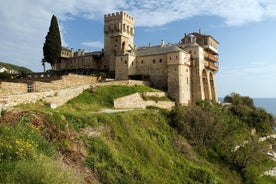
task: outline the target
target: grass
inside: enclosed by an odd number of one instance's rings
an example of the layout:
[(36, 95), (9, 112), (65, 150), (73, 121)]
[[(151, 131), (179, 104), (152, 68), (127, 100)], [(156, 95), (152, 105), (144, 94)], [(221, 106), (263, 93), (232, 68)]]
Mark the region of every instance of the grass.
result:
[[(66, 137), (62, 131), (56, 128), (53, 121), (51, 121), (41, 114), (37, 113), (24, 111), (12, 114), (12, 112), (5, 115), (10, 117), (11, 122), (8, 122), (7, 119), (3, 119), (0, 124), (0, 183), (43, 183), (47, 184), (54, 183), (84, 183), (82, 177), (71, 168), (63, 163), (61, 159), (57, 159), (57, 153), (61, 146), (66, 146), (66, 144), (62, 143)], [(16, 118), (12, 119), (14, 115)]]
[[(165, 116), (154, 110), (148, 110), (144, 111), (136, 111), (124, 113), (112, 114), (105, 114), (93, 115), (97, 120), (100, 126), (108, 127), (106, 131), (100, 136), (92, 137), (88, 137), (89, 150), (89, 154), (86, 160), (87, 165), (94, 170), (102, 183), (197, 183), (231, 183), (224, 179), (219, 174), (219, 170), (199, 157), (191, 162), (189, 154), (197, 157), (195, 152), (189, 147), (185, 140), (180, 138), (178, 135), (168, 124)], [(187, 145), (186, 151), (190, 153), (183, 154), (176, 146), (176, 142), (182, 141), (182, 146)], [(239, 181), (236, 176), (231, 176), (235, 182)]]
[[(76, 169), (64, 164), (61, 159), (56, 159), (56, 155), (63, 154), (64, 157), (68, 156), (78, 163), (78, 169), (87, 166), (101, 183), (203, 183), (243, 183), (241, 175), (230, 165), (225, 162), (219, 162), (217, 157), (212, 156), (210, 151), (209, 156), (201, 153), (186, 140), (185, 135), (180, 134), (170, 126), (172, 118), (167, 110), (155, 108), (111, 114), (94, 114), (89, 112), (105, 108), (113, 108), (113, 99), (137, 92), (156, 91), (155, 89), (143, 86), (130, 87), (126, 86), (103, 86), (96, 89), (93, 93), (88, 90), (59, 108), (53, 110), (41, 103), (21, 107), (29, 110), (35, 109), (37, 114), (33, 111), (23, 115), (17, 122), (4, 124), (0, 123), (0, 183), (84, 183), (84, 178), (76, 172)], [(261, 177), (258, 167), (268, 167), (264, 166), (253, 165), (248, 171), (261, 178), (259, 183), (274, 183), (276, 179), (268, 176)], [(232, 123), (228, 123), (229, 128), (235, 128), (235, 122), (230, 119)], [(223, 122), (227, 122), (224, 115)], [(77, 159), (84, 156), (84, 160)], [(39, 119), (38, 114), (43, 114)], [(86, 149), (82, 152), (77, 150)], [(220, 112), (214, 111), (222, 116)], [(240, 125), (238, 130), (242, 131)], [(227, 139), (236, 138), (232, 136)]]
[(155, 89), (145, 86), (119, 86), (113, 85), (115, 86), (104, 86), (98, 87), (93, 93), (91, 90), (87, 90), (82, 93), (82, 94), (66, 103), (67, 104), (62, 107), (63, 110), (72, 112), (73, 111), (79, 113), (83, 112), (85, 113), (89, 111), (95, 111), (104, 108), (114, 108), (113, 104), (113, 100), (117, 98), (129, 95), (138, 92), (155, 92), (160, 90)]
[(38, 155), (35, 159), (31, 160), (22, 160), (17, 162), (13, 170), (8, 176), (6, 179), (7, 183), (42, 183), (47, 184), (60, 183), (73, 184), (77, 183), (82, 184), (80, 183), (85, 183), (83, 179), (76, 173), (62, 162), (61, 160), (54, 160), (48, 157), (42, 155)]

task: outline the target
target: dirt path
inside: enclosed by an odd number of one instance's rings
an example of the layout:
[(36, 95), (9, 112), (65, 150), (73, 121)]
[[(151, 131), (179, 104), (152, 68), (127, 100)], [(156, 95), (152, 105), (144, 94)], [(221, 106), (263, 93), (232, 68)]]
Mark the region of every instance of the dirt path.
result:
[(124, 112), (138, 110), (142, 110), (140, 109), (102, 109), (98, 111), (93, 111), (92, 113), (98, 114), (103, 113), (115, 113)]

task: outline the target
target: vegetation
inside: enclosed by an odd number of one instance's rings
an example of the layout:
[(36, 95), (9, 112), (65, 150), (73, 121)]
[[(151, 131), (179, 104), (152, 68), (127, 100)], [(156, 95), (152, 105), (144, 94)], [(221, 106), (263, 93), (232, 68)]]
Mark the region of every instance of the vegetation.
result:
[[(4, 67), (9, 70), (12, 70), (17, 74), (21, 76), (25, 76), (27, 74), (32, 72), (32, 71), (24, 67), (22, 67), (15, 65), (10, 64), (2, 62), (0, 62), (0, 68), (3, 68)], [(12, 76), (13, 75), (7, 72), (2, 72), (4, 73), (0, 73), (0, 79), (10, 79)]]
[[(260, 175), (265, 169), (275, 165), (266, 155), (268, 151), (269, 143), (263, 143), (258, 141), (259, 136), (275, 132), (271, 126), (273, 119), (265, 118), (272, 116), (261, 109), (260, 115), (253, 111), (260, 111), (253, 105), (253, 100), (248, 97), (242, 97), (236, 94), (232, 94), (231, 96), (227, 96), (225, 101), (233, 103), (227, 108), (225, 108), (218, 104), (213, 104), (208, 101), (204, 101), (197, 103), (197, 105), (186, 107), (178, 107), (171, 112), (171, 120), (170, 124), (182, 135), (187, 138), (188, 142), (196, 149), (198, 153), (204, 157), (209, 161), (215, 163), (222, 163), (230, 169), (235, 169), (241, 176), (243, 182), (248, 183), (264, 183), (263, 179)], [(245, 109), (250, 109), (253, 114), (243, 114)], [(252, 134), (250, 133), (252, 129), (257, 129), (257, 135)], [(243, 104), (243, 107), (237, 107), (237, 104)]]
[(51, 64), (52, 69), (56, 70), (56, 64), (59, 58), (60, 58), (61, 48), (61, 40), (59, 28), (57, 19), (55, 15), (52, 15), (51, 21), (50, 25), (49, 30), (46, 36), (45, 41), (43, 48), (43, 53), (44, 57), (42, 61), (42, 64), (46, 64), (44, 63), (47, 62)]
[(86, 91), (76, 98), (68, 102), (63, 108), (67, 111), (76, 110), (76, 113), (80, 113), (83, 111), (85, 112), (93, 110), (98, 110), (104, 108), (114, 108), (113, 104), (113, 100), (117, 98), (129, 95), (138, 92), (154, 92), (159, 91), (159, 90), (147, 87), (148, 86), (136, 86), (132, 87), (128, 86), (117, 86), (113, 85), (115, 86), (104, 86), (89, 90)]
[[(75, 176), (71, 169), (67, 167), (60, 161), (54, 159), (55, 152), (54, 139), (61, 135), (53, 135), (54, 129), (57, 133), (61, 131), (47, 126), (48, 121), (41, 119), (38, 115), (40, 114), (31, 114), (24, 112), (26, 113), (20, 113), (20, 115), (12, 113), (7, 115), (12, 117), (7, 119), (5, 118), (1, 120), (0, 131), (0, 172), (0, 182), (5, 183), (74, 183), (80, 179), (79, 177)], [(13, 121), (7, 121), (8, 119)]]
[(23, 67), (7, 63), (1, 62), (0, 63), (0, 68), (4, 67), (10, 70), (13, 70), (19, 73), (24, 72), (28, 73), (32, 72), (30, 69)]
[(252, 128), (256, 128), (257, 132), (267, 133), (271, 132), (271, 128), (274, 121), (273, 120), (273, 116), (265, 111), (264, 109), (260, 108), (256, 108), (254, 105), (253, 98), (252, 100), (249, 96), (243, 97), (236, 93), (232, 93), (231, 95), (227, 95), (223, 101), (228, 102), (232, 104), (229, 109), (232, 113), (238, 117), (241, 121), (245, 122), (248, 126)]
[[(251, 102), (250, 98), (238, 96), (232, 94), (227, 97), (227, 101), (233, 103), (225, 106), (207, 101), (202, 101), (187, 107), (177, 107), (171, 111), (154, 108), (118, 113), (104, 114), (94, 112), (103, 108), (112, 108), (113, 99), (136, 92), (155, 91), (155, 89), (142, 86), (129, 87), (125, 86), (103, 86), (92, 90), (88, 90), (83, 93), (63, 106), (53, 110), (48, 107), (37, 104), (29, 107), (24, 106), (24, 109), (37, 109), (33, 111), (6, 112), (0, 120), (0, 183), (77, 183), (97, 181), (101, 183), (276, 183), (276, 178), (261, 175), (266, 170), (276, 166), (275, 162), (268, 158), (265, 153), (269, 150), (269, 145), (275, 145), (275, 141), (271, 139), (263, 142), (258, 141), (259, 137), (273, 133), (272, 127), (269, 126), (272, 120), (263, 117), (271, 117), (267, 112), (243, 114), (245, 107), (254, 111), (260, 111)], [(244, 108), (234, 107), (242, 103)], [(252, 128), (257, 130), (255, 134), (251, 134)], [(67, 162), (62, 164), (62, 160)], [(250, 119), (253, 114), (254, 118)]]

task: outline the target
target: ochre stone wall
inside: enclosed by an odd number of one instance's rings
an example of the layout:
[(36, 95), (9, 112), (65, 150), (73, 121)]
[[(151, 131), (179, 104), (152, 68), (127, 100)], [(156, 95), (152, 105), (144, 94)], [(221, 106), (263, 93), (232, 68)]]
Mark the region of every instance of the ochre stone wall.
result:
[[(27, 85), (20, 83), (4, 83), (4, 87), (8, 86), (12, 89), (14, 85), (16, 87), (22, 85), (26, 92), (22, 89), (19, 94), (14, 91), (8, 91), (11, 92), (15, 92), (13, 93), (0, 94), (0, 112), (2, 108), (6, 109), (17, 105), (24, 104), (36, 103), (37, 101), (41, 100), (49, 104), (54, 104), (55, 107), (62, 105), (71, 99), (77, 96), (85, 90), (92, 87), (102, 86), (109, 85), (121, 85), (132, 86), (145, 85), (149, 85), (149, 83), (141, 81), (130, 80), (116, 81), (110, 81), (97, 83), (92, 81), (96, 81), (96, 77), (91, 77), (76, 75), (63, 76), (62, 80), (56, 81), (52, 83), (48, 83), (42, 84), (41, 82), (41, 86), (44, 85), (44, 90), (51, 89), (47, 91), (43, 91), (37, 92), (27, 93)], [(81, 83), (87, 83), (82, 85)], [(58, 89), (62, 87), (64, 89)]]
[(143, 75), (148, 75), (150, 76), (150, 80), (152, 83), (152, 85), (158, 88), (164, 88), (164, 90), (167, 86), (168, 69), (167, 68), (167, 59), (166, 54), (159, 54), (157, 55), (143, 56), (137, 57), (136, 62), (136, 74)]
[(3, 107), (6, 108), (16, 106), (22, 104), (28, 104), (35, 103), (40, 100), (42, 100), (50, 104), (54, 104), (57, 106), (63, 105), (65, 103), (69, 100), (77, 96), (81, 93), (86, 89), (90, 88), (90, 85), (83, 85), (81, 86), (77, 86), (70, 88), (65, 89), (55, 90), (44, 92), (37, 92), (21, 94), (13, 95), (9, 95), (2, 97), (1, 102)]
[(1, 95), (16, 94), (20, 94), (27, 93), (27, 84), (25, 83), (18, 83), (4, 82), (0, 82), (0, 97)]
[[(145, 109), (149, 106), (153, 106), (161, 108), (170, 109), (175, 106), (175, 102), (169, 101), (159, 101), (147, 100), (143, 100), (141, 93), (136, 93), (123, 97), (119, 98), (114, 100), (114, 107), (120, 109)], [(142, 95), (154, 96), (156, 96), (161, 97), (165, 95), (164, 91), (158, 94), (158, 92), (153, 92), (155, 93), (145, 93)]]
[[(33, 84), (33, 91), (36, 92), (43, 92), (47, 91), (56, 90), (73, 87), (73, 86), (77, 86), (81, 85), (94, 83), (98, 81), (96, 77), (81, 75), (73, 74), (70, 74), (62, 76), (61, 80), (54, 80), (50, 82), (46, 82), (34, 81)], [(27, 93), (27, 84), (25, 83), (2, 82), (1, 82), (0, 85), (0, 97), (3, 95), (11, 95), (22, 94)]]
[(67, 74), (69, 75), (64, 75), (61, 80), (56, 80), (49, 83), (36, 81), (34, 84), (35, 91), (37, 92), (41, 92), (45, 91), (62, 89), (80, 85), (89, 84), (97, 82), (97, 78), (96, 77), (81, 75), (71, 74)]

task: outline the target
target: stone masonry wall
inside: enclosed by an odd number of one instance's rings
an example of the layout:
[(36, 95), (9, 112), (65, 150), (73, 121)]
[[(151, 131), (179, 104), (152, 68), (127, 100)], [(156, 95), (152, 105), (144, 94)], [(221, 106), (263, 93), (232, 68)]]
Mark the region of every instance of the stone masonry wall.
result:
[(89, 76), (72, 74), (67, 74), (69, 75), (64, 75), (61, 80), (56, 80), (49, 83), (36, 81), (34, 85), (35, 85), (34, 87), (36, 92), (41, 92), (45, 91), (56, 90), (73, 87), (73, 86), (77, 86), (81, 85), (94, 83), (97, 82), (97, 79), (98, 78)]
[[(170, 109), (175, 106), (175, 102), (169, 101), (158, 101), (148, 100), (146, 101), (142, 99), (141, 93), (136, 93), (123, 97), (119, 98), (114, 100), (114, 106), (115, 108), (126, 109), (145, 109), (149, 106), (154, 106), (156, 107)], [(146, 93), (142, 94), (144, 95), (146, 94), (150, 96), (156, 96), (161, 97), (165, 95), (162, 91), (160, 94), (157, 94), (157, 92), (154, 92), (154, 94)]]
[[(42, 100), (54, 107), (57, 107), (64, 104), (65, 103), (69, 100), (77, 96), (85, 90), (92, 87), (102, 86), (109, 85), (123, 85), (130, 86), (145, 85), (149, 85), (147, 82), (131, 80), (119, 81), (113, 81), (96, 83), (88, 80), (83, 80), (82, 82), (86, 81), (89, 82), (88, 84), (80, 85), (67, 88), (63, 89), (52, 90), (39, 92), (36, 92), (20, 94), (0, 95), (0, 112), (2, 108), (5, 109), (22, 104), (26, 104), (35, 103), (40, 100)], [(69, 82), (64, 81), (64, 83), (69, 84), (73, 84), (72, 81), (67, 81)], [(68, 77), (65, 81), (73, 78)], [(65, 86), (67, 85), (63, 85), (63, 87)]]
[(27, 84), (25, 83), (18, 83), (4, 82), (0, 82), (0, 97), (1, 95), (16, 94), (20, 94), (27, 93)]
[[(98, 81), (96, 77), (88, 76), (73, 74), (70, 74), (62, 76), (61, 80), (54, 80), (50, 82), (46, 82), (34, 81), (34, 92), (43, 92), (68, 88), (81, 85), (94, 83)], [(0, 98), (2, 97), (1, 96), (12, 95), (24, 94), (27, 93), (27, 84), (25, 83), (4, 82), (3, 82), (0, 83)]]
[(40, 100), (42, 100), (50, 104), (55, 104), (56, 107), (62, 105), (68, 101), (69, 100), (77, 96), (81, 93), (86, 89), (90, 88), (90, 85), (80, 85), (82, 86), (77, 86), (65, 89), (55, 90), (44, 92), (37, 92), (21, 94), (11, 95), (6, 96), (1, 99), (2, 104), (3, 108), (6, 108), (16, 106), (22, 104), (28, 104), (35, 103)]

